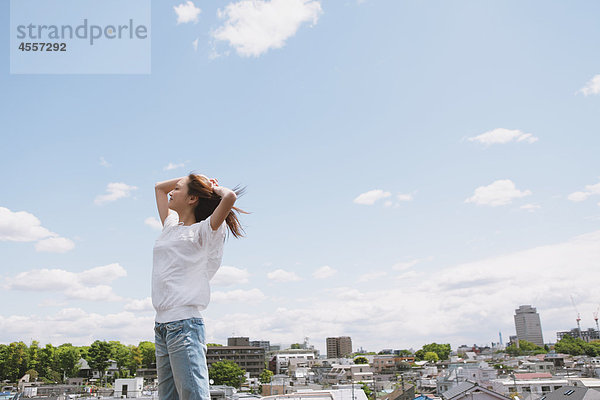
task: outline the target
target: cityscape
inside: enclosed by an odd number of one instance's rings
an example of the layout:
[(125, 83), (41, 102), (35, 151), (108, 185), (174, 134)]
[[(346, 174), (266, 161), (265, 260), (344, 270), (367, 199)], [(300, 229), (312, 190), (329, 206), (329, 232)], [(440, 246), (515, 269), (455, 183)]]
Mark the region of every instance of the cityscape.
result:
[[(486, 345), (463, 345), (453, 348), (448, 344), (434, 343), (426, 344), (420, 349), (382, 349), (371, 351), (355, 347), (350, 336), (328, 337), (325, 344), (326, 352), (322, 355), (307, 338), (286, 348), (266, 340), (240, 336), (227, 338), (227, 344), (207, 343), (207, 360), (211, 382), (211, 399), (329, 399), (440, 400), (474, 399), (483, 400), (536, 400), (557, 399), (577, 393), (577, 398), (594, 399), (600, 396), (600, 332), (596, 316), (596, 328), (581, 329), (577, 314), (577, 327), (557, 333), (557, 337), (544, 339), (540, 314), (533, 305), (520, 305), (514, 312), (514, 333), (505, 344), (499, 332), (499, 341)], [(71, 398), (84, 396), (142, 398), (156, 398), (157, 380), (153, 342), (142, 342), (137, 346), (126, 346), (116, 342), (95, 341), (91, 346), (74, 347), (69, 344), (59, 346), (51, 352), (52, 346), (37, 348), (37, 342), (28, 348), (22, 343), (0, 346), (0, 373), (4, 382), (1, 395), (4, 400), (20, 393), (23, 397), (50, 398)], [(13, 365), (16, 356), (9, 349), (21, 347), (21, 365)], [(20, 374), (26, 372), (13, 383), (8, 375)], [(52, 356), (56, 360), (45, 365)]]

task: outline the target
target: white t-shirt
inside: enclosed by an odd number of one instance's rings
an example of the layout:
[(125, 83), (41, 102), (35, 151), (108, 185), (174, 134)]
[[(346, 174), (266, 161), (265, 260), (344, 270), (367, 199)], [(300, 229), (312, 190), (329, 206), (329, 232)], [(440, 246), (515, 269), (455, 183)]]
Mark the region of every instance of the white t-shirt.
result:
[(202, 221), (189, 226), (179, 225), (179, 215), (171, 210), (169, 216), (165, 219), (162, 233), (155, 242), (153, 254), (152, 291), (152, 300), (156, 313), (156, 322), (162, 323), (197, 317), (201, 317), (200, 312), (206, 308), (210, 300), (210, 288), (209, 283), (221, 265), (223, 248), (226, 230), (225, 222), (214, 232), (210, 225), (210, 217)]

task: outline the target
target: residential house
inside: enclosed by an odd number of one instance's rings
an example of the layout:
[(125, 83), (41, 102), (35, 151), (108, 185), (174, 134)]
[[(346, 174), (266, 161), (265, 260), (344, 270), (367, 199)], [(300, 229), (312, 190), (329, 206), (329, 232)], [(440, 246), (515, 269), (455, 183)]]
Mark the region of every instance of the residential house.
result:
[(460, 383), (449, 390), (440, 394), (443, 400), (511, 400), (511, 398), (479, 385), (475, 382), (470, 381), (466, 381)]

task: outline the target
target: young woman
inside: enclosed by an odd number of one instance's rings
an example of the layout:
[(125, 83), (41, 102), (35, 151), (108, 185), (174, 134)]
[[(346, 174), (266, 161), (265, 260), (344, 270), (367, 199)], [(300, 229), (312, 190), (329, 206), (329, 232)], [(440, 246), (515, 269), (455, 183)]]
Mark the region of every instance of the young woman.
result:
[(203, 175), (191, 174), (185, 177), (157, 183), (155, 187), (157, 205), (163, 229), (154, 247), (152, 281), (152, 302), (156, 311), (155, 330), (156, 361), (158, 376), (160, 400), (210, 400), (204, 326), (201, 311), (207, 308), (210, 298), (210, 281), (221, 265), (223, 245), (227, 228), (236, 237), (242, 236), (242, 229), (235, 212), (244, 212), (233, 206), (241, 190), (235, 191), (219, 186), (217, 179), (210, 179)]

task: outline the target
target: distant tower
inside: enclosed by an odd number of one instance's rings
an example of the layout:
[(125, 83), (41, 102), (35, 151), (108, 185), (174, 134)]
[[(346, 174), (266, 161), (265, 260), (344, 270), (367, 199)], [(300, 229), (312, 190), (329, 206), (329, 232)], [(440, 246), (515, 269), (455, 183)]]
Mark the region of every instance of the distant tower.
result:
[(517, 336), (517, 340), (525, 340), (541, 347), (544, 347), (540, 318), (535, 308), (530, 305), (522, 305), (517, 309), (515, 311), (515, 315), (514, 317)]
[(503, 347), (503, 345), (502, 334), (500, 330), (499, 333), (499, 342), (501, 347)]
[(350, 337), (345, 336), (343, 337), (330, 337), (326, 339), (327, 354), (327, 358), (340, 358), (348, 356), (352, 353), (352, 342)]

